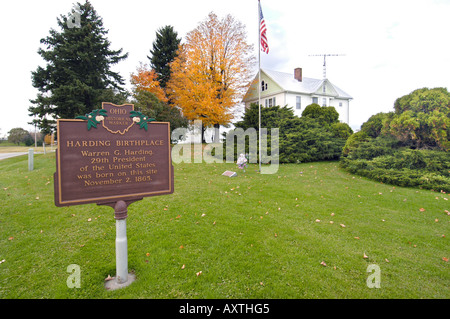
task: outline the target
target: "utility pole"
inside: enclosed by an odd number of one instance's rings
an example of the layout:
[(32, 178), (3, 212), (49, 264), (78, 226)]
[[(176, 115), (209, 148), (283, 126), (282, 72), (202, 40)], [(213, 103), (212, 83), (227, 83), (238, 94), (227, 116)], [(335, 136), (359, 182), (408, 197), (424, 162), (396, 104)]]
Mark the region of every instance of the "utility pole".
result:
[(317, 54), (313, 55), (308, 55), (311, 56), (322, 56), (324, 57), (323, 72), (323, 79), (324, 79), (328, 78), (326, 76), (326, 57), (329, 56), (345, 56), (345, 54)]

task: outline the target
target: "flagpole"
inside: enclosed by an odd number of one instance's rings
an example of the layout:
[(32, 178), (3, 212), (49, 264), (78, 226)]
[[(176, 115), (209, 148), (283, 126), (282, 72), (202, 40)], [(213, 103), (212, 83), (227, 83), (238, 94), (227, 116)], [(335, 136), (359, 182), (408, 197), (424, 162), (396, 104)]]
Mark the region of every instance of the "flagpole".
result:
[(258, 86), (257, 84), (258, 90), (258, 106), (259, 114), (258, 112), (259, 134), (259, 171), (261, 174), (261, 100), (261, 47), (261, 24), (260, 9), (261, 11), (260, 4), (260, 0), (258, 0), (258, 39)]

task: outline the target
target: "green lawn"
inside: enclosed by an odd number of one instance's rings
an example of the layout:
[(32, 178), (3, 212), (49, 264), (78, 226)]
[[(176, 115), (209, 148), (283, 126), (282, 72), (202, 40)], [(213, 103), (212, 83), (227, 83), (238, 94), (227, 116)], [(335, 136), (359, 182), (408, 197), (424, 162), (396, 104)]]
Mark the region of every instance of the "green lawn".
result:
[[(168, 196), (146, 198), (129, 206), (127, 220), (129, 269), (135, 272), (138, 279), (127, 288), (114, 291), (104, 290), (104, 278), (115, 275), (115, 222), (112, 208), (91, 205), (57, 208), (53, 202), (54, 153), (35, 156), (35, 171), (27, 171), (27, 155), (0, 161), (0, 298), (325, 298), (450, 298), (450, 272), (449, 257), (450, 218), (445, 211), (450, 209), (450, 194), (390, 186), (349, 175), (334, 162), (281, 165), (276, 175), (259, 175), (255, 164), (234, 178), (220, 176), (224, 170), (237, 170), (234, 164), (175, 164), (175, 194)], [(68, 288), (66, 282), (69, 275), (66, 268), (72, 264), (80, 265), (81, 272), (81, 288)], [(369, 275), (367, 266), (377, 264), (381, 271), (381, 288), (367, 288), (366, 281)]]

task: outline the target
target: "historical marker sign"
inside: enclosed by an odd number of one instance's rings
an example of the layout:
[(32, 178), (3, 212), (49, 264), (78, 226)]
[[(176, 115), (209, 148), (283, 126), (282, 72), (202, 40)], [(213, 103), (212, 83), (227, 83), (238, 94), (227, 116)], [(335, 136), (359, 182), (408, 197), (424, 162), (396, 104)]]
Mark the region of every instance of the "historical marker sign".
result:
[(174, 190), (170, 140), (170, 124), (165, 122), (157, 122), (134, 110), (134, 106), (130, 104), (124, 105), (116, 105), (109, 103), (103, 103), (102, 109), (96, 110), (80, 119), (71, 120), (61, 119), (57, 122), (58, 150), (56, 154), (57, 170), (55, 174), (55, 206), (66, 206), (93, 203), (102, 204), (136, 200), (144, 197), (171, 194)]

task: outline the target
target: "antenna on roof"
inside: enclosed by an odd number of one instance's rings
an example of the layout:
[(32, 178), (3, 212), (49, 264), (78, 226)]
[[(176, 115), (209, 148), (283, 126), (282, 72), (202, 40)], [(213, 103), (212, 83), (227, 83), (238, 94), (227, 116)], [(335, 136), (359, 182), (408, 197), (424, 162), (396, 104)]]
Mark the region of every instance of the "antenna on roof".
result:
[(308, 55), (311, 56), (322, 56), (324, 57), (323, 72), (323, 79), (326, 79), (326, 57), (329, 56), (345, 56), (345, 54), (317, 54), (313, 55)]

